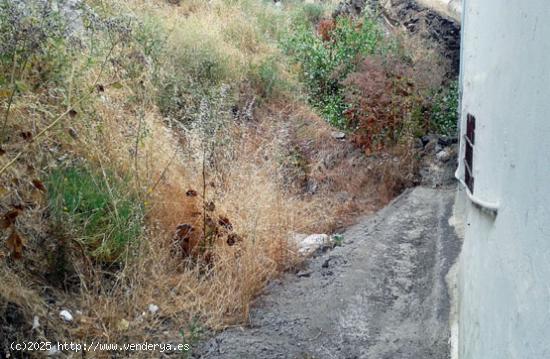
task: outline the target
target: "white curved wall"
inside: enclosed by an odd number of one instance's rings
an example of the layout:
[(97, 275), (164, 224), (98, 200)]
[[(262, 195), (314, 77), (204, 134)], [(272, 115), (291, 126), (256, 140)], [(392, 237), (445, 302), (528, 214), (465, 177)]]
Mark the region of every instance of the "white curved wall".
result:
[[(550, 359), (550, 0), (467, 0), (464, 5), (461, 77), (462, 91), (462, 129), (465, 129), (465, 117), (468, 112), (477, 118), (476, 141), (474, 155), (475, 195), (483, 200), (500, 203), (498, 215), (494, 218), (470, 204), (466, 211), (465, 240), (461, 256), (459, 280), (459, 350), (461, 359)], [(458, 173), (463, 174), (462, 165)]]

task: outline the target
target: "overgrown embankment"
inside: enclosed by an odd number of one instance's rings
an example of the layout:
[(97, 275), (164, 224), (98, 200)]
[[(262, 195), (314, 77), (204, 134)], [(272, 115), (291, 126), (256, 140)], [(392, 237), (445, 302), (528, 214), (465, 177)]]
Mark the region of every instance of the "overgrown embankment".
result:
[[(249, 304), (267, 282), (298, 261), (296, 251), (289, 239), (292, 233), (329, 232), (353, 221), (355, 216), (377, 207), (417, 180), (417, 145), (421, 136), (432, 131), (452, 131), (452, 112), (446, 102), (454, 92), (440, 89), (443, 82), (431, 73), (417, 70), (432, 61), (432, 54), (408, 47), (396, 36), (385, 34), (374, 17), (331, 19), (331, 4), (304, 4), (297, 0), (280, 7), (270, 1), (221, 1), (144, 2), (140, 0), (61, 2), (56, 6), (41, 0), (25, 2), (3, 0), (0, 4), (0, 100), (2, 113), (0, 155), (0, 213), (3, 231), (0, 240), (0, 352), (7, 353), (10, 341), (34, 339), (117, 342), (152, 340), (161, 342), (192, 341), (200, 326), (217, 328), (247, 319)], [(58, 315), (65, 309), (72, 317)]]

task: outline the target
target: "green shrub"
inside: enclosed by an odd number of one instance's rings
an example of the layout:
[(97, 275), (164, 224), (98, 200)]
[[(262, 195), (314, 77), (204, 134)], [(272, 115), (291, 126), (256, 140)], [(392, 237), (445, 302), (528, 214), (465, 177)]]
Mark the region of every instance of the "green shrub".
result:
[(341, 83), (356, 67), (360, 59), (364, 56), (383, 52), (388, 48), (383, 41), (383, 34), (373, 19), (367, 16), (359, 20), (348, 18), (338, 18), (334, 24), (327, 23), (325, 38), (318, 35), (312, 26), (301, 23), (295, 24), (291, 30), (290, 36), (284, 41), (284, 48), (295, 63), (300, 64), (301, 76), (310, 94), (310, 102), (319, 109), (327, 121), (339, 127), (345, 127), (345, 121), (343, 113), (346, 109), (344, 102)]
[(281, 93), (291, 87), (289, 83), (282, 77), (278, 57), (269, 57), (257, 65), (252, 66), (249, 76), (257, 92), (264, 98), (268, 98)]
[(137, 197), (129, 190), (124, 182), (112, 174), (95, 172), (83, 167), (60, 168), (56, 169), (51, 173), (47, 182), (50, 210), (54, 221), (76, 240), (84, 245), (90, 256), (100, 261), (112, 262), (117, 261), (127, 248), (138, 240), (142, 230), (143, 208)]
[(325, 12), (325, 11), (324, 7), (320, 4), (314, 3), (307, 3), (309, 4), (304, 4), (303, 9), (303, 13), (304, 19), (306, 19), (309, 23), (314, 24), (318, 23), (323, 17)]
[(322, 107), (320, 109), (325, 120), (333, 126), (342, 129), (347, 129), (349, 125), (348, 121), (344, 115), (344, 113), (350, 106), (345, 102), (344, 96), (340, 93), (336, 93), (330, 95), (323, 99)]
[(458, 81), (454, 80), (448, 87), (444, 88), (435, 94), (433, 97), (430, 120), (431, 129), (437, 133), (449, 136), (456, 136), (457, 131), (458, 113), (459, 98)]

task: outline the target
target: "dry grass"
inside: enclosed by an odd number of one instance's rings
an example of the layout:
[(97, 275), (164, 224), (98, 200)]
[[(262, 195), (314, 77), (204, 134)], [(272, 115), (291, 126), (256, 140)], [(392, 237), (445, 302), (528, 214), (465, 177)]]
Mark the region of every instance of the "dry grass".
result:
[[(73, 62), (72, 98), (66, 104), (45, 89), (17, 96), (11, 109), (7, 141), (1, 145), (0, 168), (22, 153), (0, 176), (0, 216), (4, 216), (15, 208), (20, 216), (2, 235), (0, 251), (0, 314), (9, 305), (17, 306), (22, 325), (14, 330), (0, 319), (0, 333), (7, 338), (24, 335), (26, 339), (120, 342), (182, 341), (177, 332), (195, 321), (214, 329), (247, 321), (250, 304), (268, 282), (300, 260), (288, 240), (292, 233), (330, 232), (351, 222), (356, 215), (367, 213), (388, 200), (403, 183), (393, 184), (388, 180), (410, 160), (380, 159), (368, 160), (349, 143), (333, 139), (331, 128), (302, 103), (285, 97), (265, 100), (250, 122), (237, 121), (224, 127), (218, 138), (227, 141), (213, 153), (221, 156), (203, 177), (204, 156), (200, 155), (204, 139), (174, 119), (163, 117), (155, 99), (158, 94), (152, 79), (153, 66), (145, 61), (138, 76), (128, 77), (121, 63), (135, 59), (135, 49), (116, 46), (108, 61), (98, 61), (87, 68), (85, 55)], [(140, 17), (153, 17), (167, 28), (167, 53), (174, 55), (162, 61), (161, 77), (184, 67), (182, 78), (195, 76), (205, 58), (216, 65), (211, 86), (228, 82), (235, 90), (250, 89), (247, 79), (252, 66), (279, 54), (263, 32), (265, 18), (249, 16), (264, 11), (277, 17), (275, 8), (252, 2), (184, 1), (178, 6), (133, 0), (116, 5)], [(82, 242), (52, 221), (47, 191), (39, 186), (53, 169), (84, 163), (118, 179), (145, 210), (141, 237), (114, 263), (99, 262), (88, 256)], [(185, 223), (197, 229), (190, 240), (195, 248), (206, 241), (204, 217), (229, 219), (232, 228), (212, 236), (204, 252), (182, 253), (175, 238), (176, 228)], [(22, 259), (15, 259), (12, 248), (5, 243), (10, 230), (17, 230), (23, 241)], [(72, 107), (77, 111), (66, 114), (40, 138), (28, 139), (27, 132), (34, 136)], [(75, 316), (75, 323), (64, 323), (58, 316), (60, 309), (70, 309)], [(147, 306), (153, 302), (161, 308), (157, 314), (148, 313)], [(31, 329), (33, 316), (40, 317), (40, 328)], [(91, 85), (101, 85), (89, 96), (84, 90)], [(237, 235), (237, 243), (228, 243), (229, 231)], [(215, 208), (205, 213), (205, 202), (215, 202)], [(249, 105), (252, 92), (240, 96)], [(215, 116), (228, 116), (229, 112), (218, 111)], [(6, 110), (7, 102), (2, 99), (2, 110)], [(203, 184), (209, 189), (203, 197)], [(386, 165), (388, 172), (379, 171)]]
[[(223, 197), (216, 204), (216, 212), (229, 217), (236, 233), (243, 239), (232, 247), (221, 241), (212, 247), (212, 266), (185, 264), (187, 260), (173, 250), (173, 237), (178, 224), (187, 223), (199, 226), (202, 219), (200, 197), (187, 197), (186, 190), (201, 187), (200, 164), (189, 162), (181, 152), (179, 139), (169, 132), (153, 108), (147, 109), (148, 116), (140, 119), (125, 107), (123, 90), (111, 95), (107, 90), (97, 109), (104, 131), (98, 133), (89, 128), (74, 126), (79, 135), (74, 144), (65, 143), (67, 153), (76, 158), (85, 158), (103, 168), (112, 168), (133, 174), (136, 188), (144, 190), (143, 201), (148, 209), (146, 226), (138, 250), (124, 262), (122, 271), (105, 270), (81, 255), (78, 246), (69, 238), (63, 239), (67, 253), (65, 259), (74, 271), (69, 279), (60, 277), (58, 283), (40, 279), (36, 274), (47, 273), (49, 268), (40, 269), (52, 254), (60, 250), (59, 238), (49, 230), (43, 214), (49, 211), (43, 198), (33, 204), (34, 208), (18, 218), (17, 228), (25, 236), (26, 244), (22, 262), (9, 260), (3, 263), (3, 283), (35, 283), (35, 286), (18, 285), (2, 292), (3, 300), (24, 306), (28, 321), (34, 315), (40, 316), (43, 324), (50, 323), (44, 336), (49, 337), (111, 341), (140, 340), (148, 330), (159, 331), (159, 322), (171, 318), (171, 329), (182, 327), (193, 318), (198, 318), (206, 326), (216, 328), (247, 319), (249, 303), (268, 280), (293, 263), (295, 257), (287, 242), (290, 231), (306, 231), (323, 220), (309, 209), (309, 205), (286, 194), (273, 179), (274, 168), (269, 163), (257, 163), (255, 142), (243, 143), (238, 157), (227, 174)], [(56, 161), (46, 151), (53, 147), (43, 142), (40, 147), (28, 151), (23, 161), (10, 168), (9, 174), (27, 182), (30, 178), (23, 174), (25, 163), (34, 163), (34, 158), (47, 157), (46, 162)], [(81, 311), (75, 326), (64, 325), (56, 316), (61, 307)], [(140, 120), (150, 134), (139, 148), (137, 157), (133, 154), (136, 129)], [(40, 198), (40, 192), (21, 185), (9, 193), (11, 198), (29, 193)], [(161, 317), (141, 316), (151, 302), (161, 307)], [(43, 302), (42, 289), (49, 286), (56, 304)], [(121, 331), (118, 325), (123, 318), (130, 323), (129, 329)], [(9, 200), (5, 197), (3, 202), (9, 207)], [(35, 234), (44, 228), (41, 236)], [(42, 247), (45, 240), (49, 245)]]
[(446, 58), (442, 55), (443, 51), (435, 44), (430, 42), (424, 38), (418, 33), (412, 34), (404, 33), (394, 30), (393, 36), (397, 38), (402, 48), (402, 52), (408, 56), (413, 67), (414, 71), (412, 78), (419, 91), (427, 91), (439, 88), (446, 81), (448, 72), (450, 67), (450, 60)]
[[(246, 320), (250, 303), (268, 281), (293, 264), (296, 258), (287, 240), (291, 231), (307, 231), (322, 221), (309, 204), (287, 194), (273, 176), (277, 171), (276, 164), (260, 160), (259, 139), (255, 139), (253, 132), (233, 144), (235, 156), (231, 165), (225, 163), (223, 196), (217, 197), (215, 216), (228, 216), (241, 241), (231, 246), (219, 238), (209, 249), (209, 264), (198, 258), (185, 258), (174, 250), (173, 238), (178, 224), (187, 223), (200, 227), (202, 218), (201, 196), (188, 197), (186, 191), (201, 188), (200, 161), (192, 160), (187, 155), (197, 150), (189, 139), (168, 129), (150, 96), (140, 97), (149, 91), (154, 93), (147, 75), (143, 78), (145, 91), (134, 86), (140, 79), (126, 80), (115, 67), (102, 68), (99, 63), (81, 73), (74, 87), (98, 82), (103, 88), (79, 102), (83, 93), (74, 92), (76, 113), (63, 117), (39, 139), (31, 140), (24, 134), (36, 135), (66, 110), (43, 93), (28, 93), (15, 99), (9, 117), (22, 120), (8, 122), (9, 139), (3, 146), (2, 167), (20, 153), (19, 158), (2, 173), (2, 216), (15, 207), (21, 212), (13, 226), (23, 240), (22, 259), (16, 260), (8, 245), (2, 251), (2, 303), (16, 306), (22, 323), (15, 333), (3, 325), (1, 331), (8, 338), (22, 334), (34, 338), (118, 342), (177, 339), (179, 329), (196, 319), (206, 326), (216, 328)], [(52, 168), (86, 162), (103, 172), (112, 171), (121, 178), (129, 177), (128, 190), (138, 194), (147, 216), (138, 246), (130, 248), (121, 262), (113, 264), (97, 263), (86, 255), (79, 241), (66, 235), (49, 221), (46, 193), (32, 184), (35, 179), (42, 184)], [(273, 54), (270, 47), (259, 40), (256, 28), (246, 21), (246, 15), (236, 7), (224, 9), (201, 2), (187, 3), (172, 14), (174, 7), (139, 8), (169, 20), (167, 27), (172, 27), (168, 41), (175, 56), (169, 66), (188, 66), (190, 73), (198, 71), (202, 63), (185, 63), (205, 51), (219, 67), (218, 81), (242, 82), (251, 64)], [(75, 316), (75, 324), (64, 324), (57, 314), (62, 309), (70, 309)], [(151, 315), (146, 309), (151, 302), (160, 307), (159, 315)], [(114, 49), (113, 58), (125, 58), (130, 50)], [(41, 326), (34, 330), (29, 329), (33, 316), (39, 316)], [(84, 66), (75, 61), (75, 71)]]

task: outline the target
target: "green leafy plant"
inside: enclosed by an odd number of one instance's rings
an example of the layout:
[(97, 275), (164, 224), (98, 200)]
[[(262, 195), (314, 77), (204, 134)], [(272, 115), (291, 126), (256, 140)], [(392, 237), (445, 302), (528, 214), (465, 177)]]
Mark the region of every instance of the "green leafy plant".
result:
[(373, 19), (366, 15), (360, 20), (343, 17), (336, 20), (324, 20), (317, 31), (310, 25), (302, 23), (295, 24), (290, 35), (284, 43), (284, 47), (295, 63), (300, 65), (301, 76), (310, 94), (310, 102), (318, 108), (328, 122), (340, 128), (346, 128), (346, 122), (343, 114), (347, 108), (344, 104), (341, 81), (356, 68), (358, 61), (364, 56), (385, 51), (387, 47), (382, 40), (384, 36)]
[(68, 168), (58, 168), (51, 173), (47, 182), (50, 209), (54, 219), (66, 232), (83, 245), (91, 256), (99, 261), (116, 262), (129, 246), (136, 242), (142, 232), (143, 208), (137, 197), (133, 195), (124, 182), (113, 174), (92, 171), (82, 165)]
[(336, 93), (328, 96), (324, 99), (322, 108), (320, 109), (322, 114), (326, 121), (336, 128), (345, 129), (349, 128), (349, 122), (344, 115), (345, 111), (349, 108), (349, 105), (345, 103), (344, 98), (339, 91)]
[(331, 238), (334, 244), (334, 246), (342, 246), (344, 241), (344, 235), (340, 234), (334, 234)]
[(180, 329), (180, 333), (182, 340), (183, 347), (188, 346), (190, 350), (182, 350), (182, 358), (186, 359), (191, 357), (192, 353), (192, 348), (200, 341), (203, 336), (204, 332), (204, 328), (203, 327), (198, 320), (199, 319), (194, 318), (186, 327), (185, 329), (183, 328)]
[(437, 133), (449, 136), (456, 136), (457, 131), (458, 113), (459, 98), (458, 81), (453, 81), (448, 87), (444, 88), (435, 94), (433, 97), (430, 119), (430, 123), (433, 131), (437, 132)]

